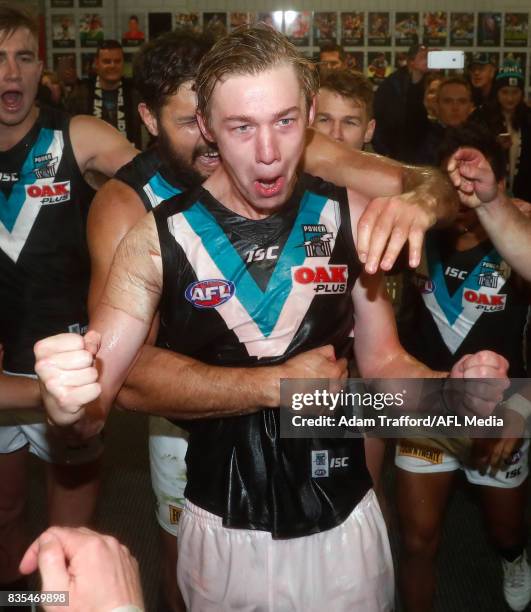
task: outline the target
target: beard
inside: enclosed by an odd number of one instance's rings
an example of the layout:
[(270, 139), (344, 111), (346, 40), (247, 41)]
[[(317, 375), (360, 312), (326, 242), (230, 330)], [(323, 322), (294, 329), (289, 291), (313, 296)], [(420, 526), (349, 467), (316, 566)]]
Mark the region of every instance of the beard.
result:
[(161, 131), (158, 136), (157, 143), (160, 157), (163, 162), (170, 170), (178, 182), (189, 188), (201, 184), (207, 177), (200, 174), (192, 165), (198, 157), (206, 153), (214, 151), (214, 149), (205, 144), (199, 145), (193, 149), (191, 163), (180, 154), (173, 145), (165, 133)]

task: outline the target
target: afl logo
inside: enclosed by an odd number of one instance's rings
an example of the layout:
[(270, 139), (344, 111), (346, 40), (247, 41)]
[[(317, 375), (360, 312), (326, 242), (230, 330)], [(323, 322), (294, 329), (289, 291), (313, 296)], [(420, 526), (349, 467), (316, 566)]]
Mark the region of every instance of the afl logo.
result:
[(227, 302), (235, 293), (235, 287), (232, 282), (220, 279), (210, 279), (208, 280), (203, 280), (192, 283), (186, 288), (185, 295), (186, 299), (197, 308), (215, 308)]

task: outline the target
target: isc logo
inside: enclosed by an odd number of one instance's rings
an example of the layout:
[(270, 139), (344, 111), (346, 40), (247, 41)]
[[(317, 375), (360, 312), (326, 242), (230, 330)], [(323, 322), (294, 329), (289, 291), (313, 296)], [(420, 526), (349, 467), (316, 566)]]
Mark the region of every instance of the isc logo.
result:
[(197, 308), (214, 308), (228, 301), (235, 294), (235, 287), (232, 282), (220, 279), (210, 279), (194, 282), (187, 286), (185, 293), (185, 298)]
[(28, 198), (39, 199), (42, 205), (49, 204), (54, 204), (69, 201), (70, 199), (70, 181), (41, 185), (34, 184), (26, 187), (26, 194)]

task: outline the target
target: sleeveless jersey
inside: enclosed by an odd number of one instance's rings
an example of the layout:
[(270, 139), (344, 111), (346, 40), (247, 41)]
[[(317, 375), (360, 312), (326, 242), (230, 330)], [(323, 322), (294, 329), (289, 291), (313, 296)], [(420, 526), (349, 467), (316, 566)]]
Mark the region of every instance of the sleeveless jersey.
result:
[[(201, 187), (162, 204), (154, 210), (161, 246), (163, 266), (163, 294), (160, 306), (161, 320), (158, 345), (214, 365), (248, 367), (277, 364), (304, 351), (331, 343), (338, 357), (351, 355), (353, 318), (352, 289), (361, 268), (353, 242), (346, 192), (310, 176), (301, 177), (292, 196), (279, 212), (259, 221), (246, 219), (225, 208)], [(191, 431), (187, 459), (188, 484), (184, 495), (195, 504), (221, 517), (225, 526), (270, 531), (274, 537), (297, 537), (329, 529), (344, 521), (371, 486), (361, 439), (331, 438), (285, 439), (280, 436), (279, 409), (267, 409), (243, 416), (194, 420), (183, 425)]]
[(433, 232), (426, 241), (424, 269), (409, 274), (409, 287), (402, 311), (400, 337), (405, 348), (430, 368), (448, 370), (464, 355), (487, 349), (494, 351), (504, 356), (510, 363), (509, 376), (514, 377), (525, 377), (524, 340), (529, 301), (519, 278), (514, 275), (490, 242), (486, 241), (467, 251), (459, 252), (445, 245), (445, 232)]
[(159, 155), (156, 146), (137, 155), (117, 172), (114, 177), (131, 187), (141, 199), (148, 213), (163, 201), (172, 197), (191, 187), (190, 181), (183, 176), (176, 177), (172, 171), (164, 164)]
[(4, 369), (18, 373), (32, 373), (34, 368), (33, 346), (36, 341), (50, 335), (70, 331), (80, 332), (89, 323), (86, 306), (89, 278), (89, 261), (85, 230), (91, 190), (83, 180), (73, 153), (69, 132), (69, 116), (59, 111), (43, 108), (35, 124), (24, 138), (9, 151), (0, 152), (0, 304), (0, 339), (5, 349)]

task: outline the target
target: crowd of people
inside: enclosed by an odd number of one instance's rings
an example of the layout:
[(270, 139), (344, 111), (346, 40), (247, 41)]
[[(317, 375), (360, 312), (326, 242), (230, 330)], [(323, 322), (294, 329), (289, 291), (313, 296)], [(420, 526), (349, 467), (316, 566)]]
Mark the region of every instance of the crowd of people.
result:
[[(143, 45), (136, 55), (132, 81), (123, 78), (123, 52), (118, 41), (103, 41), (96, 54), (94, 79), (64, 84), (38, 58), (38, 25), (26, 10), (0, 6), (0, 591), (15, 593), (29, 589), (26, 576), (39, 569), (43, 591), (68, 591), (70, 610), (137, 612), (144, 609), (137, 562), (117, 539), (90, 530), (99, 494), (105, 421), (113, 406), (150, 415), (149, 457), (161, 541), (163, 594), (156, 611), (286, 610), (383, 611), (395, 608), (395, 575), (386, 524), (380, 506), (397, 505), (401, 542), (397, 578), (402, 609), (421, 612), (432, 610), (443, 519), (457, 469), (479, 490), (488, 533), (502, 563), (504, 597), (511, 610), (524, 610), (531, 600), (531, 569), (527, 560), (525, 519), (528, 461), (525, 421), (531, 414), (531, 391), (524, 385), (502, 401), (509, 378), (526, 378), (525, 346), (531, 276), (530, 110), (524, 102), (524, 79), (519, 65), (508, 61), (498, 71), (484, 54), (475, 54), (465, 76), (428, 72), (426, 47), (411, 47), (406, 65), (385, 79), (376, 92), (368, 78), (345, 67), (343, 49), (328, 45), (318, 66), (301, 56), (283, 35), (264, 25), (242, 27), (216, 41), (188, 31), (169, 32)], [(403, 438), (395, 447), (397, 500), (386, 500), (381, 478), (388, 440), (371, 436), (286, 438), (281, 435), (280, 380), (284, 379), (346, 379), (350, 371), (371, 379), (424, 378), (467, 381), (467, 409), (485, 416), (496, 410), (511, 424), (510, 435), (493, 439)], [(47, 465), (49, 528), (30, 546), (24, 517), (28, 452), (40, 457)], [(385, 277), (401, 279), (391, 305)]]

